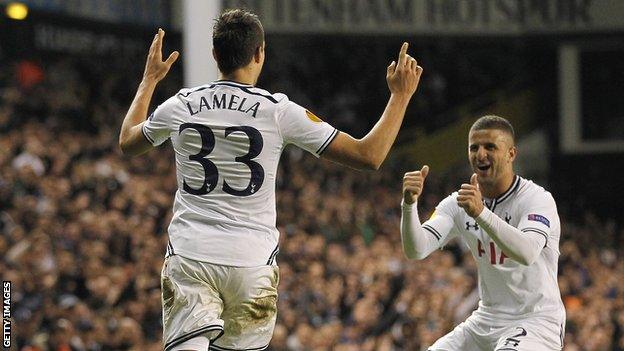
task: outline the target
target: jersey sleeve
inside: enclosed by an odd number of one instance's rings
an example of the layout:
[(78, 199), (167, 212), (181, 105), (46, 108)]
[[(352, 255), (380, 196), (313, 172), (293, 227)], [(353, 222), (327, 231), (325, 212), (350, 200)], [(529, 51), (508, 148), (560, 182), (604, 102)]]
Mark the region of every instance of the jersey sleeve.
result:
[(439, 246), (442, 247), (448, 243), (452, 239), (457, 236), (457, 232), (455, 229), (455, 217), (458, 211), (458, 207), (456, 203), (456, 193), (453, 193), (439, 203), (432, 215), (430, 217), (422, 226), (424, 230), (435, 236), (439, 243)]
[(143, 125), (142, 131), (146, 139), (154, 146), (160, 145), (170, 137), (173, 112), (176, 103), (180, 101), (174, 97), (171, 97), (162, 104), (158, 106), (152, 114), (148, 118)]
[(311, 112), (284, 97), (277, 109), (277, 122), (280, 133), (285, 143), (288, 144), (292, 143), (318, 157), (319, 157), (338, 134), (338, 130), (327, 123), (323, 121)]
[(525, 202), (525, 205), (521, 208), (520, 221), (518, 224), (518, 229), (524, 233), (531, 232), (542, 235), (546, 240), (545, 246), (548, 246), (549, 239), (553, 239), (553, 235), (558, 235), (554, 229), (558, 227), (559, 219), (555, 202), (551, 194), (544, 190), (542, 193), (533, 196)]

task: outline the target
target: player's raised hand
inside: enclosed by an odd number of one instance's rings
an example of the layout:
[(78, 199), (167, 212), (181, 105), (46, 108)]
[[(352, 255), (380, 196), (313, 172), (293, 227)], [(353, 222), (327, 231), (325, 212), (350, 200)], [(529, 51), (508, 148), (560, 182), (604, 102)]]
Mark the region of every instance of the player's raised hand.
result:
[(155, 36), (150, 47), (145, 68), (143, 79), (151, 80), (157, 83), (165, 77), (173, 63), (176, 61), (179, 56), (179, 51), (173, 51), (163, 63), (162, 58), (162, 45), (165, 32), (159, 28), (158, 32)]
[(418, 198), (422, 193), (424, 183), (429, 171), (429, 167), (425, 164), (420, 171), (416, 171), (410, 172), (405, 173), (403, 180), (403, 199), (406, 204), (412, 204), (416, 202)]
[(407, 53), (408, 43), (404, 42), (399, 53), (398, 61), (394, 61), (388, 66), (386, 78), (387, 80), (388, 86), (392, 94), (399, 94), (411, 97), (417, 89), (420, 78), (423, 71), (422, 67), (418, 66), (417, 61)]
[(478, 217), (482, 212), (484, 207), (482, 197), (477, 180), (477, 175), (476, 173), (471, 176), (470, 184), (462, 184), (460, 189), (458, 192), (457, 201), (458, 205), (464, 209), (468, 215), (474, 218)]

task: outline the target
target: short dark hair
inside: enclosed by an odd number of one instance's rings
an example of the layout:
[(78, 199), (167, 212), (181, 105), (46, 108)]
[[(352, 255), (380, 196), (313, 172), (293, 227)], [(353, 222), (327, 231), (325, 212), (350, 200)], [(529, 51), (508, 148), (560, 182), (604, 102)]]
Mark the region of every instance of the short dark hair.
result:
[(224, 74), (228, 74), (239, 68), (246, 66), (252, 59), (256, 49), (261, 46), (264, 41), (264, 31), (258, 16), (246, 10), (241, 9), (225, 10), (216, 20), (213, 29), (213, 45), (219, 70)]
[(506, 119), (502, 117), (494, 115), (485, 115), (476, 120), (470, 128), (470, 132), (479, 130), (494, 129), (503, 131), (507, 133), (512, 137), (512, 140), (515, 144), (515, 133), (513, 127), (510, 122)]

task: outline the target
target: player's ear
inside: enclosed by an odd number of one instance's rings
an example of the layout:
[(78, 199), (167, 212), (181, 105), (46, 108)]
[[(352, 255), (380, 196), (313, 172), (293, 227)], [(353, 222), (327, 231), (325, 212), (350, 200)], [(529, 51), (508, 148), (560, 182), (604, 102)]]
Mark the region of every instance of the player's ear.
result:
[(515, 159), (517, 155), (517, 148), (514, 146), (513, 146), (509, 149), (508, 154), (509, 152), (509, 158), (510, 162), (513, 162)]
[(254, 60), (256, 63), (260, 63), (263, 62), (264, 58), (264, 53), (265, 55), (264, 48), (264, 42), (261, 46), (257, 47), (254, 53)]

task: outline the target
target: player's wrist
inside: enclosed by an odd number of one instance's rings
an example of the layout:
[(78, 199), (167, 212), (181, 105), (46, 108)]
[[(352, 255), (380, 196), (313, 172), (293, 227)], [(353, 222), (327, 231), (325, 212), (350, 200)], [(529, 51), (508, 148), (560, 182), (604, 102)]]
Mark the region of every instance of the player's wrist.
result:
[(408, 199), (407, 202), (405, 198), (402, 198), (401, 205), (402, 208), (407, 210), (411, 210), (413, 207), (417, 205), (417, 199), (410, 203)]
[(410, 101), (412, 94), (408, 92), (392, 92), (391, 90), (391, 99), (397, 100), (398, 101), (402, 103), (406, 103), (406, 104)]
[(148, 75), (144, 75), (140, 84), (144, 86), (156, 86), (158, 82), (158, 80), (154, 77), (152, 77)]
[(483, 223), (488, 221), (490, 217), (491, 213), (492, 215), (493, 213), (483, 206), (480, 210), (477, 215), (473, 217), (477, 222), (478, 223)]
[(480, 205), (477, 209), (477, 213), (476, 217), (479, 217), (484, 211), (485, 207), (481, 202)]

